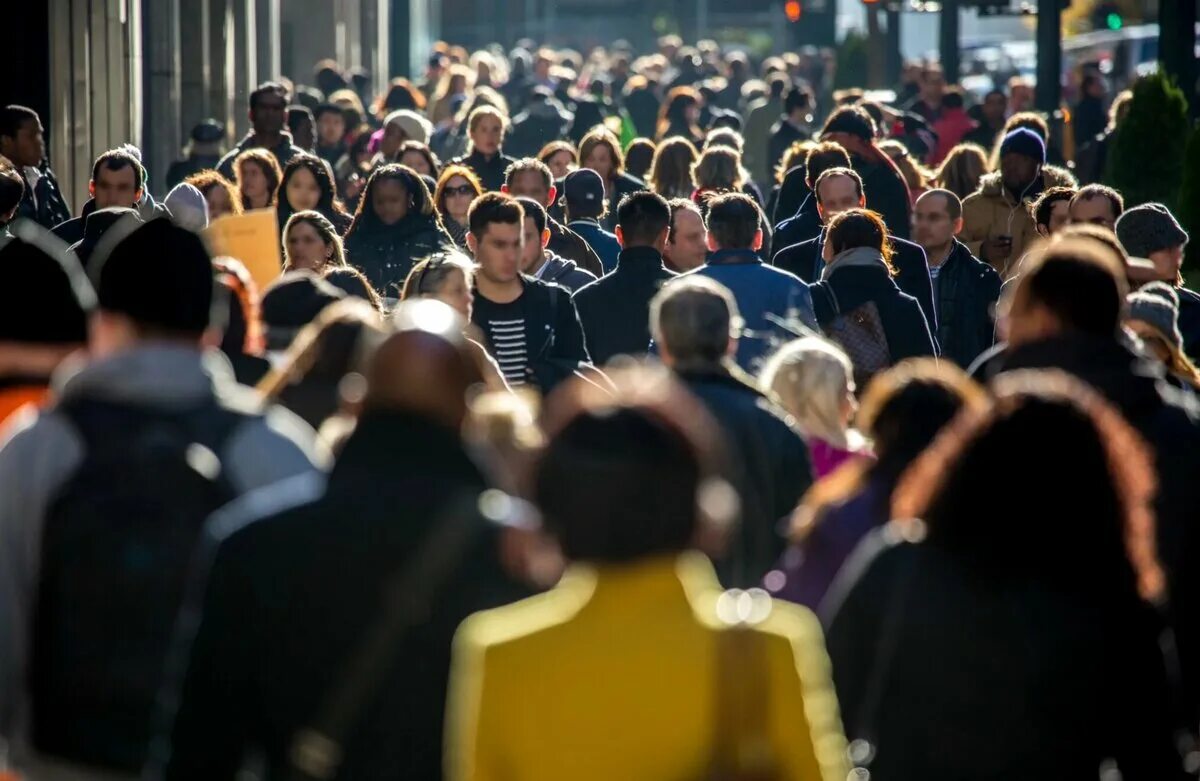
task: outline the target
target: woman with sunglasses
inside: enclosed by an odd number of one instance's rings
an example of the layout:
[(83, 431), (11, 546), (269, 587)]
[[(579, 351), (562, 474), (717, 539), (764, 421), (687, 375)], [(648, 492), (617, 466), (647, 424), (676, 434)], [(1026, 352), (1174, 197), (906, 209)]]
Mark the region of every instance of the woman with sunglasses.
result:
[(434, 198), (436, 209), (442, 220), (444, 226), (457, 247), (461, 250), (466, 250), (467, 214), (472, 201), (484, 192), (479, 180), (471, 169), (461, 165), (450, 165), (442, 173), (438, 181)]

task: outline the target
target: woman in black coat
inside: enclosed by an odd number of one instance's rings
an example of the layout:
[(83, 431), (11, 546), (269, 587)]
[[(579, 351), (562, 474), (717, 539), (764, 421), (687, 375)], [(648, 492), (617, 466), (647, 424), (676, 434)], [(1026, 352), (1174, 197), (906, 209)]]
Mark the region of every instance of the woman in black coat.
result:
[(345, 242), (348, 263), (361, 269), (374, 288), (385, 298), (398, 299), (405, 280), (415, 263), (434, 253), (454, 249), (454, 244), (442, 225), (425, 182), (415, 171), (403, 165), (391, 164), (377, 169), (370, 177)]
[(328, 163), (319, 157), (306, 154), (294, 156), (284, 168), (278, 188), (276, 202), (277, 217), (281, 235), (291, 216), (297, 212), (309, 210), (316, 211), (330, 221), (340, 235), (345, 235), (353, 220), (337, 197), (332, 173)]
[(877, 373), (906, 358), (936, 355), (935, 344), (925, 317), (917, 300), (901, 291), (894, 280), (895, 271), (890, 262), (891, 249), (886, 227), (877, 213), (863, 209), (852, 209), (834, 216), (829, 222), (823, 252), (825, 263), (820, 280), (810, 286), (816, 320), (826, 335), (844, 348), (854, 364), (856, 380), (861, 388)]
[(1187, 778), (1175, 744), (1169, 680), (1159, 642), (1162, 622), (1151, 603), (1163, 598), (1163, 576), (1154, 552), (1153, 469), (1145, 444), (1114, 408), (1078, 379), (1038, 373), (999, 381), (991, 410), (963, 414), (905, 476), (893, 498), (892, 518), (923, 521), (895, 521), (869, 536), (848, 563), (826, 606), (828, 648), (847, 737), (873, 745), (872, 779), (942, 781), (1092, 779), (1109, 777), (1105, 765), (1127, 780)]

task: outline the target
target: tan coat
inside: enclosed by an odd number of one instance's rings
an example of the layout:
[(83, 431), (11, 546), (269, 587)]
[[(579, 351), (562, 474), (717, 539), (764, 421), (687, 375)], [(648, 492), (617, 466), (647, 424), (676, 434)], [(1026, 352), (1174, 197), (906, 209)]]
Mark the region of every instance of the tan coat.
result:
[[(1022, 257), (1039, 237), (1030, 209), (1036, 197), (1029, 197), (1018, 203), (1002, 184), (1000, 172), (983, 176), (979, 189), (963, 202), (963, 229), (958, 238), (966, 244), (973, 255), (980, 258), (980, 247), (984, 240), (1003, 235), (1012, 236), (1012, 251), (1004, 263), (995, 266), (1005, 281), (1013, 276)], [(1051, 166), (1045, 166), (1042, 173), (1043, 185), (1042, 190), (1057, 186), (1077, 187), (1075, 179), (1068, 171)]]

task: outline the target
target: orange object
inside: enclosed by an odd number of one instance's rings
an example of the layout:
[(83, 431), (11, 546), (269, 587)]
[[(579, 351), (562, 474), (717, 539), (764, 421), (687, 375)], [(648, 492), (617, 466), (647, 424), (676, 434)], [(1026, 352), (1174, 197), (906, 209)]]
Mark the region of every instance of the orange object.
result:
[(802, 15), (802, 3), (798, 0), (789, 0), (785, 4), (785, 14), (788, 21), (794, 23), (799, 21)]

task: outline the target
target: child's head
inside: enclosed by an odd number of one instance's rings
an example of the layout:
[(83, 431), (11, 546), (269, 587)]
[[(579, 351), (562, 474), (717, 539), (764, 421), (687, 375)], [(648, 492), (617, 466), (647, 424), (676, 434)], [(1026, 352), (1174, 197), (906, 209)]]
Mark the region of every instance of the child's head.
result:
[(761, 373), (761, 386), (777, 397), (786, 411), (792, 415), (801, 431), (808, 437), (815, 437), (839, 448), (847, 448), (847, 428), (857, 406), (854, 397), (853, 367), (849, 358), (839, 347), (822, 338), (813, 336), (797, 339), (783, 346), (768, 360)]

